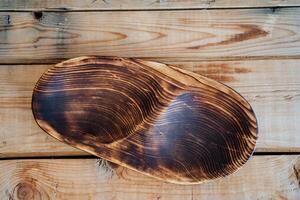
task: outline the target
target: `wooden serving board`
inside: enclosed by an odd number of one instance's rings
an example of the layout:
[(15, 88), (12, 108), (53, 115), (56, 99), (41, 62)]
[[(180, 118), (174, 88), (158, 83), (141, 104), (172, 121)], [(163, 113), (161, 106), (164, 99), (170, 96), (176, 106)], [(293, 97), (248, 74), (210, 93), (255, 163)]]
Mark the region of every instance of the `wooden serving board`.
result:
[(50, 68), (41, 76), (34, 89), (32, 99), (32, 108), (35, 119), (39, 126), (47, 133), (63, 142), (115, 163), (161, 180), (181, 184), (194, 184), (217, 178), (223, 177), (234, 172), (246, 162), (254, 151), (257, 137), (257, 121), (254, 113), (248, 102), (233, 89), (209, 78), (166, 64), (138, 59), (133, 59), (114, 57), (84, 56), (65, 61)]

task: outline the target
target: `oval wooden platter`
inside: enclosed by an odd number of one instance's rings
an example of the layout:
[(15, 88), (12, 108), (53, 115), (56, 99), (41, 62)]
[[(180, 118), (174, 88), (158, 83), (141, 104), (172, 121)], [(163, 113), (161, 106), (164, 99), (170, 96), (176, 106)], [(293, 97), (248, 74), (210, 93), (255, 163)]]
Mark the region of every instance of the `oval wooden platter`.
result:
[(190, 72), (165, 64), (137, 59), (110, 57), (87, 56), (71, 59), (56, 65), (51, 68), (41, 76), (34, 89), (32, 101), (32, 108), (34, 116), (39, 126), (50, 135), (61, 141), (117, 164), (165, 181), (180, 184), (193, 184), (225, 176), (236, 171), (249, 159), (254, 150), (257, 137), (257, 121), (251, 106), (244, 98), (232, 89), (218, 82)]

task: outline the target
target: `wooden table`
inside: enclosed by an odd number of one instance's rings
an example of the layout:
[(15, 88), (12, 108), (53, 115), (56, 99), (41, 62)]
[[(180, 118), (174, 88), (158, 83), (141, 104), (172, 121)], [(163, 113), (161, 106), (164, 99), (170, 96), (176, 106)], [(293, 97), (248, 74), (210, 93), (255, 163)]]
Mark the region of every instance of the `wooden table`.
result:
[[(130, 200), (153, 199), (157, 200), (188, 199), (300, 199), (300, 25), (300, 2), (296, 0), (277, 1), (267, 0), (237, 1), (227, 0), (206, 1), (190, 0), (185, 1), (125, 0), (104, 0), (40, 1), (36, 0), (22, 1), (0, 1), (0, 170), (0, 199), (99, 199)], [(251, 103), (258, 118), (259, 130), (259, 138), (254, 156), (244, 167), (234, 174), (224, 178), (198, 185), (184, 186), (165, 183), (117, 166), (108, 167), (99, 159), (57, 141), (43, 132), (34, 121), (31, 110), (31, 97), (34, 84), (45, 70), (56, 62), (81, 55), (111, 55), (129, 57), (136, 57), (170, 63), (225, 83), (237, 90)]]

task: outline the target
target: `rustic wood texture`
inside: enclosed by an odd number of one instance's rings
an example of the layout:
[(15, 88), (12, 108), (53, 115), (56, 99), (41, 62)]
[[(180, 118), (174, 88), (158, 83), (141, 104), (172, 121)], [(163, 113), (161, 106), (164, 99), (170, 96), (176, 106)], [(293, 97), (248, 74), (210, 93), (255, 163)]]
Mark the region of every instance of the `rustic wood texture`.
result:
[(165, 181), (182, 184), (194, 184), (225, 176), (234, 172), (242, 166), (249, 158), (254, 150), (257, 137), (257, 121), (254, 113), (248, 102), (234, 90), (218, 82), (200, 75), (169, 65), (137, 59), (131, 59), (116, 57), (106, 57), (86, 56), (71, 59), (55, 65), (47, 70), (41, 77), (34, 88), (32, 99), (32, 108), (35, 119), (41, 128), (54, 137), (68, 144), (120, 165)]
[(240, 170), (236, 173), (225, 178), (199, 185), (185, 186), (165, 183), (140, 174), (136, 172), (121, 167), (115, 168), (112, 172), (102, 165), (100, 167), (97, 159), (63, 159), (15, 160), (8, 160), (0, 161), (0, 168), (6, 171), (0, 171), (0, 199), (42, 199), (72, 199), (76, 200), (89, 199), (105, 200), (110, 199), (135, 200), (171, 200), (180, 199), (184, 200), (197, 199), (228, 199), (232, 200), (251, 199), (280, 199), (298, 200), (300, 195), (299, 185), (300, 161), (299, 156), (255, 156)]
[(1, 43), (0, 54), (0, 63), (35, 63), (56, 62), (60, 60), (83, 55), (93, 55), (150, 58), (153, 60), (166, 61), (183, 60), (187, 61), (204, 60), (221, 60), (253, 58), (260, 59), (279, 57), (299, 58), (300, 46), (299, 34), (300, 30), (300, 19), (298, 15), (300, 8), (261, 9), (205, 10), (171, 11), (88, 12), (0, 12), (0, 39)]
[[(299, 108), (300, 98), (300, 81), (299, 77), (300, 71), (300, 64), (299, 60), (263, 60), (253, 61), (248, 61), (188, 62), (168, 62), (181, 68), (204, 75), (208, 77), (222, 82), (234, 88), (246, 98), (251, 104), (255, 110), (259, 126), (259, 136), (256, 151), (261, 152), (277, 151), (282, 152), (300, 152), (300, 138), (298, 132), (300, 124), (300, 112)], [(0, 157), (48, 156), (63, 155), (85, 155), (85, 153), (55, 140), (43, 132), (35, 123), (31, 111), (31, 100), (32, 90), (38, 79), (51, 65), (2, 65), (0, 68), (0, 86), (2, 89), (0, 95), (0, 115), (1, 119), (0, 140)]]
[[(249, 1), (215, 0), (163, 0), (159, 1), (151, 0), (34, 0), (0, 0), (0, 147), (0, 199), (32, 199), (32, 193), (36, 199), (120, 199), (129, 200), (152, 199), (158, 200), (191, 199), (257, 199), (261, 200), (280, 199), (299, 200), (299, 157), (290, 155), (278, 156), (255, 156), (237, 173), (216, 181), (193, 186), (179, 186), (158, 181), (130, 170), (115, 168), (115, 172), (111, 174), (106, 168), (98, 167), (97, 161), (92, 159), (52, 159), (20, 160), (20, 157), (88, 155), (86, 153), (56, 140), (44, 133), (36, 124), (31, 113), (31, 99), (32, 89), (41, 74), (54, 63), (73, 57), (84, 55), (99, 55), (137, 57), (170, 63), (222, 82), (234, 88), (250, 102), (257, 115), (259, 130), (256, 152), (300, 152), (300, 112), (299, 31), (299, 0), (253, 0)], [(195, 46), (200, 49), (189, 48)]]
[(249, 1), (239, 0), (171, 0), (173, 1), (167, 0), (162, 1), (152, 0), (43, 0), (45, 1), (33, 0), (22, 1), (18, 0), (10, 0), (8, 1), (0, 1), (0, 10), (37, 10), (35, 9), (44, 10), (110, 10), (116, 10), (139, 9), (145, 9), (149, 10), (154, 9), (184, 9), (207, 8), (233, 8), (256, 7), (269, 7), (292, 6), (299, 6), (300, 4), (298, 0), (286, 0), (282, 1), (274, 0), (253, 0)]
[(46, 136), (41, 131), (34, 122), (31, 110), (31, 100), (32, 92), (35, 83), (41, 74), (46, 70), (47, 66), (27, 65), (17, 66), (19, 65), (10, 65), (8, 66), (0, 66), (0, 127), (0, 157), (36, 156), (57, 155), (69, 155), (80, 154), (81, 152), (66, 145), (62, 145), (50, 137)]

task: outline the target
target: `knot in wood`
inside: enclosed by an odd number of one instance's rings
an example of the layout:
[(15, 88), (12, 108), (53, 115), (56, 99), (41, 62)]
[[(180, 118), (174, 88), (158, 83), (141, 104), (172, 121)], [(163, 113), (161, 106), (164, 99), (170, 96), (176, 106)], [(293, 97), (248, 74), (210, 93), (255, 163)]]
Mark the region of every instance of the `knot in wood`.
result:
[(23, 182), (24, 183), (20, 183), (15, 186), (14, 192), (14, 196), (18, 197), (17, 198), (17, 199), (26, 200), (34, 199), (34, 193), (36, 193), (36, 189), (35, 186), (29, 183)]

